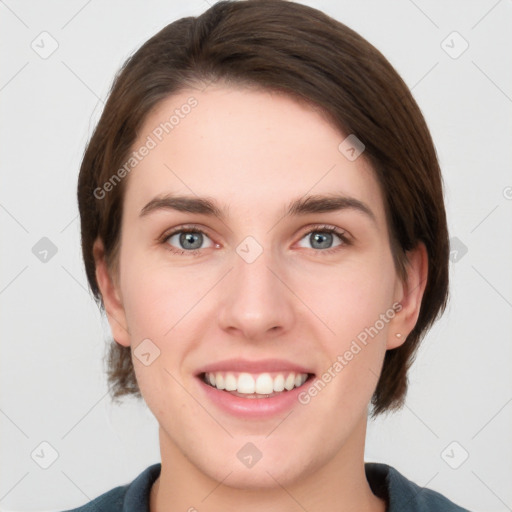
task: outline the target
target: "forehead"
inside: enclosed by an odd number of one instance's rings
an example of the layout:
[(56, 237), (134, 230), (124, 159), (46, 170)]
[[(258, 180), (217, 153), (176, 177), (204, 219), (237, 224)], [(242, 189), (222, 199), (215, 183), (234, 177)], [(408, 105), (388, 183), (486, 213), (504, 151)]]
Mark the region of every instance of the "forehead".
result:
[(339, 147), (347, 137), (333, 126), (319, 111), (288, 96), (274, 92), (224, 86), (211, 86), (204, 90), (188, 89), (162, 100), (145, 119), (132, 150), (140, 153), (143, 146), (150, 147), (145, 156), (137, 161), (129, 175), (124, 205), (135, 215), (155, 196), (167, 193), (207, 196), (228, 207), (233, 215), (258, 211), (263, 216), (272, 217), (293, 199), (308, 195), (339, 194), (353, 197), (369, 205), (384, 230), (384, 209), (382, 195), (372, 169), (363, 156), (350, 161)]

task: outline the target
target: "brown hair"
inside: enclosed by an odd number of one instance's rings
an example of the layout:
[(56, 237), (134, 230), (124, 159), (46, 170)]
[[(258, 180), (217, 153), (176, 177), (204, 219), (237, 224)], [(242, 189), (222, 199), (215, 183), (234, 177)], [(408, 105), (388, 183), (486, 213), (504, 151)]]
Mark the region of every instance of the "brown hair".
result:
[[(306, 101), (328, 117), (343, 134), (355, 134), (365, 145), (364, 157), (371, 163), (383, 193), (392, 252), (399, 277), (406, 278), (406, 251), (413, 249), (420, 240), (425, 244), (428, 256), (428, 277), (417, 323), (402, 346), (386, 352), (382, 372), (372, 399), (374, 417), (387, 410), (397, 410), (403, 405), (407, 389), (407, 374), (421, 339), (446, 306), (448, 295), (449, 242), (443, 196), (442, 179), (434, 145), (422, 114), (405, 83), (381, 53), (353, 30), (314, 8), (284, 0), (219, 1), (198, 17), (186, 17), (171, 23), (151, 38), (127, 60), (115, 79), (100, 120), (85, 151), (78, 180), (78, 201), (81, 220), (82, 249), (88, 281), (97, 302), (104, 307), (96, 279), (92, 247), (97, 236), (103, 240), (107, 264), (115, 275), (126, 178), (101, 197), (97, 192), (126, 161), (142, 124), (149, 112), (162, 100), (190, 86), (221, 80), (236, 85), (247, 85), (284, 93), (300, 101)], [(140, 395), (131, 359), (130, 347), (121, 346), (112, 339), (108, 359), (108, 377), (113, 399), (129, 394)]]

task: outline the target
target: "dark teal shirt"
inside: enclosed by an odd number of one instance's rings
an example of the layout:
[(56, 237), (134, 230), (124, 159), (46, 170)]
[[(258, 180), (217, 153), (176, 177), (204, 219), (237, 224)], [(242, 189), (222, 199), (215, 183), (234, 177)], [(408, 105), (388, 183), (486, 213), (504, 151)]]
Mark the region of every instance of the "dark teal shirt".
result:
[[(468, 510), (458, 506), (433, 490), (422, 488), (407, 479), (391, 466), (380, 463), (365, 463), (366, 476), (373, 493), (387, 502), (387, 512), (469, 512)], [(161, 464), (157, 463), (147, 468), (133, 481), (129, 484), (117, 487), (103, 494), (85, 505), (66, 512), (149, 512), (149, 494), (153, 483), (160, 474)]]

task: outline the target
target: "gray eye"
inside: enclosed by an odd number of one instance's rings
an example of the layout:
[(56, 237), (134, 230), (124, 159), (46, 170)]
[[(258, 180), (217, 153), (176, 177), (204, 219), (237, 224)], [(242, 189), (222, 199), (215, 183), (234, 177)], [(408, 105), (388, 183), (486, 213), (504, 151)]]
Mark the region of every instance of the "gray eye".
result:
[[(313, 248), (317, 248), (321, 249), (330, 248), (333, 241), (333, 237), (332, 233), (327, 233), (317, 232), (309, 235), (310, 237), (310, 242)], [(318, 244), (318, 246), (315, 245)]]
[(202, 233), (181, 233), (179, 237), (179, 241), (184, 249), (197, 249), (201, 247), (203, 239)]
[(186, 231), (182, 230), (176, 232), (168, 237), (166, 242), (174, 247), (181, 250), (190, 251), (206, 248), (202, 246), (205, 242), (210, 241), (210, 244), (206, 247), (210, 247), (213, 245), (209, 237), (200, 231), (196, 230), (192, 231)]
[[(304, 244), (303, 240), (305, 240), (309, 243), (310, 247), (309, 248), (321, 250), (324, 249), (329, 249), (337, 246), (342, 245), (343, 241), (338, 234), (320, 229), (316, 229), (306, 234), (301, 241), (301, 244)], [(337, 238), (339, 243), (335, 243)], [(305, 245), (301, 245), (303, 247)]]

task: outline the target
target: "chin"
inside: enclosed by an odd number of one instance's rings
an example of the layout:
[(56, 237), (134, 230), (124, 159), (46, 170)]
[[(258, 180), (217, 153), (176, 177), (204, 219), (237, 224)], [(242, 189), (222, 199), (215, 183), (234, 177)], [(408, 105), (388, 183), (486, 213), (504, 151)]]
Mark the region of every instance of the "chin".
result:
[(281, 486), (287, 487), (301, 477), (301, 471), (296, 468), (291, 473), (291, 468), (284, 468), (271, 463), (264, 465), (261, 460), (254, 468), (245, 468), (238, 465), (234, 465), (231, 470), (223, 474), (219, 474), (216, 470), (215, 475), (211, 475), (214, 479), (231, 488), (242, 490), (252, 490), (257, 491), (274, 489)]
[[(256, 445), (262, 446), (265, 442), (237, 441), (234, 448), (225, 450), (220, 447), (205, 460), (202, 453), (202, 460), (191, 461), (193, 464), (209, 477), (229, 487), (244, 490), (269, 490), (281, 486), (285, 487), (304, 477), (306, 473), (310, 472), (315, 462), (313, 454), (307, 457), (305, 453), (299, 454), (297, 450), (297, 442), (287, 450), (279, 447), (279, 443), (257, 449)], [(225, 457), (228, 452), (231, 456)]]

